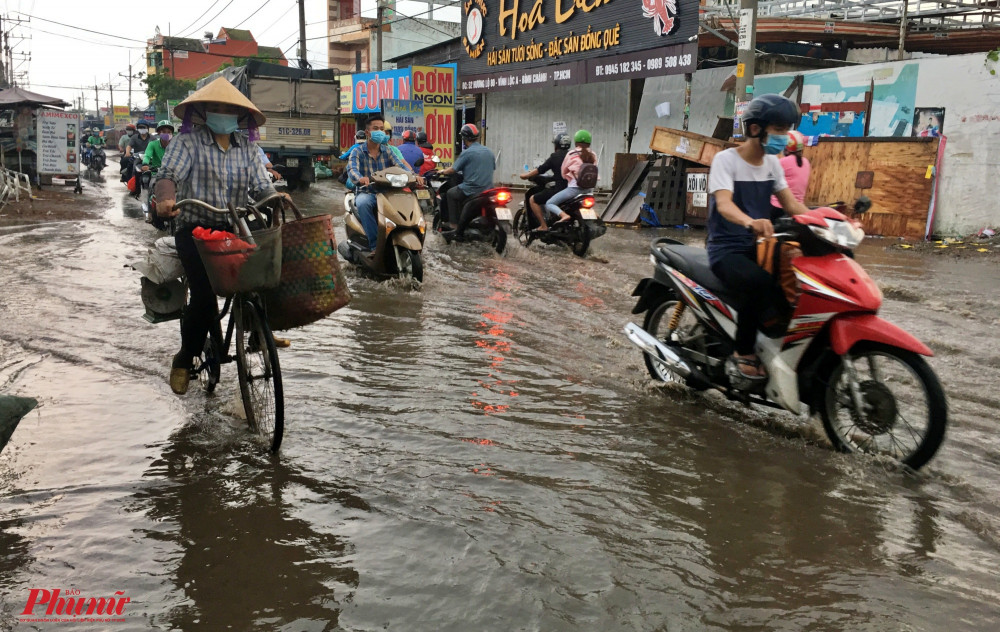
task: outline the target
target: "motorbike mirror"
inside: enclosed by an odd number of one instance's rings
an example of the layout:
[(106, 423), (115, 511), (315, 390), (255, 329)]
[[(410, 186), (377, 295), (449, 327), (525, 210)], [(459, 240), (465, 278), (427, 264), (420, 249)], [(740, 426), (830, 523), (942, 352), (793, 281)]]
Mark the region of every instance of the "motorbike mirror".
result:
[(872, 201), (866, 196), (862, 195), (855, 203), (854, 210), (856, 214), (862, 214), (870, 210), (872, 206)]

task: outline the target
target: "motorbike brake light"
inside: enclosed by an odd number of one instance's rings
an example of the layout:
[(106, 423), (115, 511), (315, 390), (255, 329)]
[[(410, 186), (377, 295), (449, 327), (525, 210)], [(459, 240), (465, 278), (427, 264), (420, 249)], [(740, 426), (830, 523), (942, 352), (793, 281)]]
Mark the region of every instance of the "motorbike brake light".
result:
[(512, 197), (509, 191), (501, 190), (494, 195), (494, 201), (499, 204), (505, 204), (510, 201)]
[(588, 209), (592, 208), (595, 204), (595, 197), (585, 197), (581, 202), (581, 207)]

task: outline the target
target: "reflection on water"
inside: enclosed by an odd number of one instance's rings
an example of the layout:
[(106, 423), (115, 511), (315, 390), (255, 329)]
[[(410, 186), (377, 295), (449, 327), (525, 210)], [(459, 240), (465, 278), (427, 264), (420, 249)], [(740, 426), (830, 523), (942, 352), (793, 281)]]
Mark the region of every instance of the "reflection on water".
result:
[(145, 535), (152, 540), (173, 544), (176, 551), (166, 568), (183, 600), (160, 617), (174, 629), (282, 629), (331, 629), (336, 627), (340, 611), (358, 585), (359, 573), (349, 565), (350, 546), (332, 531), (344, 506), (366, 508), (365, 502), (350, 493), (298, 474), (277, 458), (264, 457), (247, 448), (243, 453), (197, 445), (191, 438), (192, 425), (175, 434), (161, 457), (153, 461), (144, 477), (158, 481), (137, 493), (131, 511), (141, 511), (160, 528)]
[[(289, 333), (293, 346), (280, 352), (286, 393), (286, 439), (277, 459), (258, 454), (231, 404), (239, 399), (232, 367), (225, 367), (217, 395), (172, 396), (165, 379), (177, 336), (176, 323), (154, 326), (141, 320), (137, 275), (122, 266), (154, 237), (151, 227), (128, 217), (111, 182), (114, 204), (103, 221), (0, 233), (0, 388), (42, 400), (0, 459), (0, 629), (11, 628), (26, 586), (70, 586), (93, 592), (128, 588), (136, 629), (373, 630), (886, 630), (991, 629), (1000, 615), (997, 459), (993, 398), (1000, 362), (991, 346), (997, 299), (976, 294), (974, 286), (997, 289), (995, 270), (981, 270), (973, 282), (963, 261), (912, 257), (871, 242), (858, 256), (886, 290), (885, 316), (928, 341), (951, 404), (954, 424), (939, 458), (919, 477), (905, 478), (863, 458), (831, 453), (814, 426), (778, 412), (737, 407), (721, 398), (650, 384), (640, 357), (619, 333), (632, 308), (631, 289), (649, 271), (648, 244), (657, 233), (613, 230), (593, 244), (594, 256), (582, 260), (556, 247), (514, 248), (507, 257), (428, 236), (425, 281), (419, 289), (349, 275), (352, 304), (319, 323)], [(299, 198), (309, 214), (333, 210), (339, 236), (342, 189), (321, 182)], [(704, 234), (686, 230), (681, 239), (699, 243)]]

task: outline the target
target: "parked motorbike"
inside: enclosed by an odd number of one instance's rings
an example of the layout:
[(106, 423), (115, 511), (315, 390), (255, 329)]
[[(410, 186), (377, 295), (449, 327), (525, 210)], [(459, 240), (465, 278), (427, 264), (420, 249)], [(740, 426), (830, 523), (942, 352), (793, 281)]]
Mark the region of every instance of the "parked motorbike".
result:
[(426, 224), (419, 207), (416, 195), (411, 187), (416, 183), (416, 176), (398, 167), (391, 167), (373, 174), (371, 179), (377, 202), (378, 237), (375, 250), (371, 252), (355, 201), (355, 193), (349, 193), (344, 200), (348, 212), (345, 218), (347, 239), (338, 243), (338, 253), (347, 261), (362, 268), (376, 277), (411, 277), (418, 281), (423, 281), (423, 264), (421, 256), (426, 229)]
[(667, 238), (657, 239), (651, 246), (654, 275), (639, 282), (632, 295), (640, 297), (632, 313), (646, 315), (642, 327), (630, 322), (624, 329), (629, 340), (644, 352), (646, 366), (652, 378), (666, 382), (679, 382), (697, 390), (715, 388), (740, 401), (787, 409), (793, 413), (818, 412), (831, 443), (839, 451), (875, 453), (889, 456), (916, 470), (932, 459), (944, 439), (948, 408), (941, 385), (923, 356), (932, 356), (931, 350), (912, 335), (876, 315), (883, 299), (880, 290), (852, 256), (865, 234), (838, 211), (821, 207), (804, 214), (778, 220), (775, 226), (777, 240), (797, 242), (803, 254), (790, 261), (802, 293), (785, 332), (771, 337), (758, 332), (756, 350), (769, 376), (756, 389), (746, 390), (726, 369), (726, 359), (733, 353), (736, 318), (731, 291), (711, 272), (706, 251)]
[(545, 190), (549, 184), (554, 182), (554, 178), (547, 176), (536, 176), (529, 180), (535, 185), (525, 193), (524, 199), (514, 217), (513, 232), (521, 244), (527, 248), (535, 239), (548, 244), (566, 244), (576, 256), (585, 257), (591, 241), (606, 232), (594, 209), (595, 200), (592, 194), (582, 194), (561, 204), (560, 208), (570, 216), (570, 220), (549, 222), (549, 231), (538, 232), (539, 223), (528, 203), (530, 197)]

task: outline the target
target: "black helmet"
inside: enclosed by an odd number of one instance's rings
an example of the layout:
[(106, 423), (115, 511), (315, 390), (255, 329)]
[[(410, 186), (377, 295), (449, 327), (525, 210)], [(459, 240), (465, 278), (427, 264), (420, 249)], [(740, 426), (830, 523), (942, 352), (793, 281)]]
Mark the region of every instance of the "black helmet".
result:
[(416, 133), (416, 137), (417, 143), (422, 144), (427, 143), (428, 139), (426, 132), (421, 131)]
[(568, 134), (564, 133), (559, 133), (554, 137), (553, 143), (557, 148), (564, 149), (569, 149), (571, 145), (571, 140)]
[(460, 131), (460, 135), (463, 139), (470, 140), (474, 140), (479, 138), (480, 132), (477, 126), (473, 124), (466, 124), (462, 126)]
[(791, 100), (778, 94), (766, 94), (754, 98), (747, 107), (742, 117), (743, 126), (749, 137), (749, 125), (754, 122), (764, 128), (770, 125), (777, 125), (783, 127), (793, 126), (801, 120), (800, 108)]

